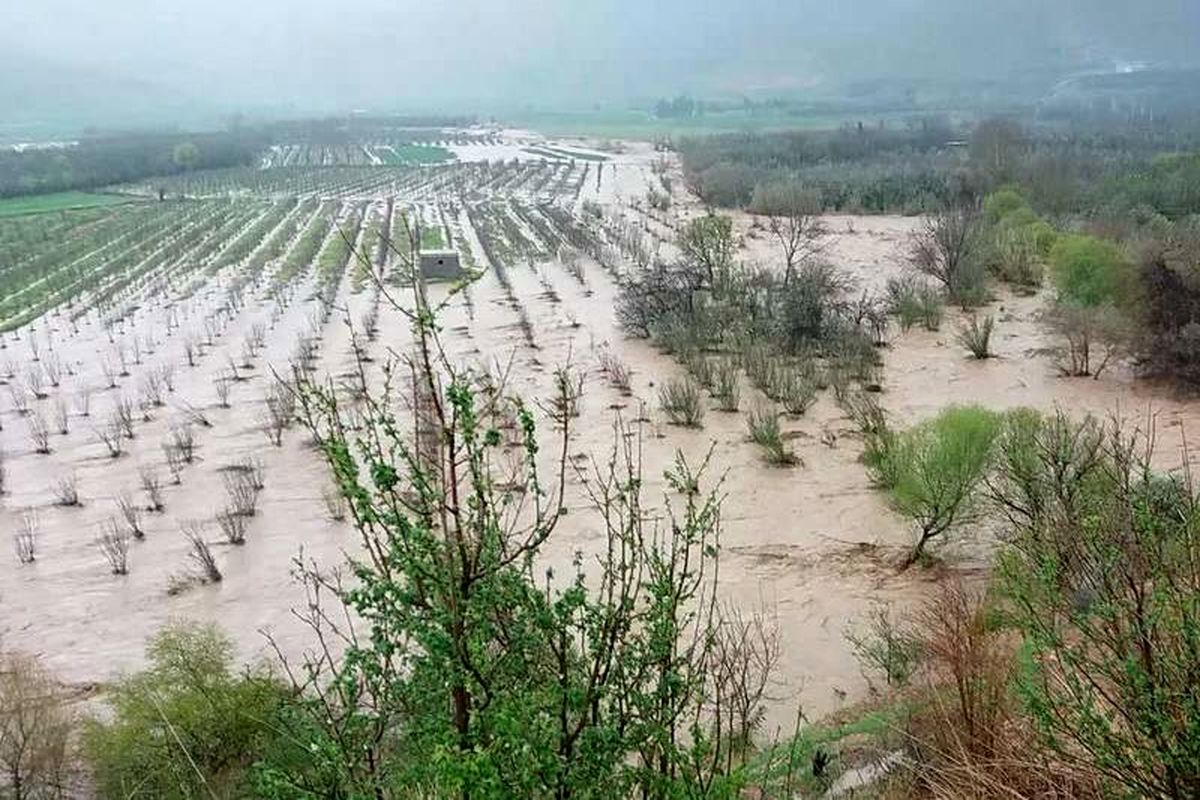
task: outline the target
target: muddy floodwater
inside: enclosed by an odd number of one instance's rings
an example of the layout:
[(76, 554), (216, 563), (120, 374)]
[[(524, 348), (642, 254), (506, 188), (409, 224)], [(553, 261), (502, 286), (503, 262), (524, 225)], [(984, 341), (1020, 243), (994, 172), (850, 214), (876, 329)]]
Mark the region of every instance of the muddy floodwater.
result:
[[(72, 325), (68, 312), (54, 313), (5, 338), (0, 363), (10, 385), (53, 357), (64, 367), (58, 386), (46, 386), (22, 414), (7, 388), (0, 386), (0, 446), (5, 454), (7, 491), (0, 501), (0, 642), (41, 655), (66, 682), (100, 683), (141, 664), (144, 640), (170, 618), (216, 621), (233, 636), (244, 659), (269, 658), (266, 631), (291, 655), (306, 648), (306, 632), (292, 612), (304, 598), (291, 573), (298, 556), (332, 568), (358, 547), (352, 527), (329, 520), (323, 497), (328, 474), (299, 427), (285, 432), (279, 447), (264, 436), (264, 400), (273, 370), (284, 371), (298, 339), (312, 326), (313, 305), (301, 291), (283, 308), (264, 291), (247, 288), (240, 308), (224, 314), (196, 366), (187, 366), (182, 345), (225, 302), (229, 276), (219, 272), (200, 290), (145, 292), (122, 323), (108, 326), (92, 311)], [(909, 529), (870, 485), (859, 459), (861, 445), (828, 392), (801, 418), (785, 418), (786, 431), (803, 464), (791, 469), (768, 468), (746, 437), (745, 414), (708, 410), (700, 431), (671, 427), (658, 409), (656, 386), (682, 368), (645, 342), (624, 337), (614, 321), (615, 280), (602, 266), (584, 257), (579, 277), (555, 259), (507, 264), (506, 276), (533, 330), (532, 347), (507, 292), (491, 272), (448, 305), (443, 322), (446, 343), (455, 360), (511, 363), (509, 389), (528, 399), (551, 395), (554, 368), (569, 359), (586, 376), (580, 414), (568, 447), (572, 463), (605, 458), (613, 442), (613, 419), (649, 418), (641, 425), (644, 469), (651, 499), (661, 496), (662, 476), (678, 449), (697, 463), (712, 448), (710, 475), (725, 495), (719, 594), (744, 609), (766, 609), (778, 621), (783, 659), (771, 695), (769, 727), (790, 725), (799, 704), (810, 719), (862, 698), (868, 689), (843, 633), (875, 603), (904, 605), (919, 599), (941, 571), (896, 571), (896, 558), (911, 541)], [(1117, 365), (1097, 380), (1060, 377), (1050, 350), (1053, 344), (1038, 318), (1049, 296), (1014, 297), (1001, 290), (985, 312), (995, 315), (994, 360), (971, 361), (953, 337), (962, 315), (950, 309), (940, 331), (890, 332), (880, 402), (899, 422), (914, 422), (953, 402), (1157, 417), (1160, 462), (1178, 467), (1184, 434), (1200, 442), (1200, 413), (1162, 388), (1135, 381), (1127, 365)], [(830, 215), (825, 256), (862, 290), (877, 291), (903, 269), (916, 218)], [(659, 153), (634, 143), (612, 157), (573, 202), (592, 201), (670, 241), (670, 226), (627, 205), (643, 196)], [(147, 466), (164, 478), (165, 511), (143, 514), (144, 539), (131, 543), (128, 575), (114, 576), (95, 543), (123, 493), (143, 503), (139, 474)], [(261, 459), (266, 481), (242, 546), (223, 545), (213, 518), (223, 505), (227, 468), (247, 458)], [(568, 470), (568, 513), (548, 543), (545, 561), (564, 575), (576, 552), (595, 552), (603, 537), (576, 474)], [(317, 374), (341, 381), (354, 363), (347, 317), (357, 325), (372, 299), (343, 279), (336, 314), (322, 327)], [(138, 420), (122, 456), (112, 459), (97, 435), (121, 397), (133, 398), (149, 373), (174, 364), (173, 390)], [(202, 523), (224, 580), (168, 592), (191, 568), (181, 525)], [(410, 339), (407, 320), (385, 302), (380, 304), (379, 335), (368, 347), (374, 381), (390, 351), (403, 353)], [(987, 531), (971, 531), (940, 551), (948, 569), (974, 573), (986, 568)], [(734, 215), (744, 261), (777, 266), (781, 260), (768, 234), (747, 215)], [(197, 455), (172, 485), (161, 448), (173, 430), (190, 421)], [(219, 407), (213, 380), (243, 360), (244, 341), (258, 325), (265, 329), (264, 345), (231, 385), (229, 408)], [(601, 375), (597, 357), (606, 348), (633, 369), (632, 396), (624, 396)], [(21, 564), (10, 540), (28, 523), (35, 529), (35, 561)], [(701, 212), (676, 173), (674, 215), (685, 218)], [(35, 416), (50, 426), (49, 454), (36, 453), (28, 429)], [(446, 223), (466, 246), (478, 245), (465, 212)], [(77, 480), (81, 506), (56, 505), (56, 485)], [(126, 374), (110, 389), (104, 374), (124, 351)], [(493, 154), (462, 153), (463, 158), (515, 157), (526, 151), (516, 142)], [(68, 433), (58, 432), (58, 403), (67, 406)], [(754, 393), (745, 385), (742, 409), (750, 409)]]

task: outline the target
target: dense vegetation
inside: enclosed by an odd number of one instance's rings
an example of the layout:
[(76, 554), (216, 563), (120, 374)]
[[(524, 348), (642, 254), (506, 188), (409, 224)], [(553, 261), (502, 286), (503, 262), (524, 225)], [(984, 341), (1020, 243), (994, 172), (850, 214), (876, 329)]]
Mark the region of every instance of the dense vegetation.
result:
[(73, 145), (18, 151), (0, 151), (0, 197), (55, 192), (73, 189), (88, 189), (160, 175), (169, 175), (192, 170), (253, 164), (268, 143), (261, 133), (246, 131), (185, 134), (131, 134), (88, 137)]

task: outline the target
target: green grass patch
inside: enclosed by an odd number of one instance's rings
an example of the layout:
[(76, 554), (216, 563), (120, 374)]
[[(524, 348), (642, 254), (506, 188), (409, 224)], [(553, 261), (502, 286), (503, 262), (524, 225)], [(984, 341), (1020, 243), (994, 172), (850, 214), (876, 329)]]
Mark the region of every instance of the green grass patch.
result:
[(384, 150), (378, 154), (386, 158), (390, 153), (394, 153), (394, 158), (388, 161), (397, 164), (439, 164), (454, 161), (457, 157), (449, 150), (440, 146), (409, 143), (401, 145), (394, 145), (388, 150)]
[(74, 191), (0, 199), (0, 217), (4, 217), (116, 205), (132, 202), (132, 198), (124, 195), (102, 194)]
[(424, 250), (439, 250), (447, 247), (441, 226), (436, 225), (422, 227), (421, 232), (421, 248)]

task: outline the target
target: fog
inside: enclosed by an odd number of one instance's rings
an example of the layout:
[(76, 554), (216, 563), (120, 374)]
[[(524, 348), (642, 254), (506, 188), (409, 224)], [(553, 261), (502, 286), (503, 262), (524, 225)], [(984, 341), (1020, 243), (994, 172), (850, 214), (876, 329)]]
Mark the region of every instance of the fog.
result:
[(618, 107), (684, 92), (702, 95), (833, 91), (855, 81), (883, 79), (1012, 80), (1141, 62), (1172, 66), (1194, 65), (1200, 39), (1200, 4), (1192, 0), (999, 0), (987, 4), (957, 0), (858, 0), (836, 3), (807, 0), (751, 0), (720, 4), (703, 0), (508, 0), (504, 2), (381, 0), (336, 3), (320, 0), (6, 0), (0, 50), (0, 122), (68, 112), (82, 119), (113, 117), (115, 110), (170, 118), (255, 109), (312, 112), (355, 109), (502, 112), (508, 109)]

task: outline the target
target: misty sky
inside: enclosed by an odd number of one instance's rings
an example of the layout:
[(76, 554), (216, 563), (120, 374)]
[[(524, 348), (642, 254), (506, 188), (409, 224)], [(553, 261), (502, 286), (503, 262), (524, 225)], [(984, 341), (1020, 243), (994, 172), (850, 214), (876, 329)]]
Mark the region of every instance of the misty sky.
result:
[(1200, 58), (1200, 0), (739, 0), (733, 3), (704, 0), (346, 0), (2, 0), (4, 25), (0, 27), (0, 99), (28, 101), (47, 74), (77, 90), (86, 81), (224, 107), (289, 104), (313, 109), (384, 108), (471, 110), (479, 108), (611, 105), (680, 92), (703, 94), (813, 89), (859, 79), (939, 76), (1001, 77), (1037, 65), (1129, 60), (1188, 65)]

